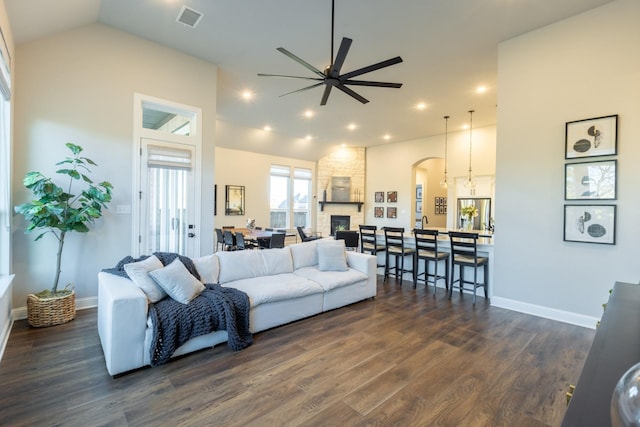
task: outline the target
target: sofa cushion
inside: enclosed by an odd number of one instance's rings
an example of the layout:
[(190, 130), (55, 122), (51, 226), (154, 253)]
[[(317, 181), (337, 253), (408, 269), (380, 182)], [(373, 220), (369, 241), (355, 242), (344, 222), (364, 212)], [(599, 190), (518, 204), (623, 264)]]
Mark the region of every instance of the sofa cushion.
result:
[(141, 261), (127, 264), (124, 265), (124, 269), (129, 277), (145, 294), (151, 303), (157, 302), (168, 295), (149, 275), (148, 273), (157, 269), (163, 268), (163, 263), (155, 256), (153, 255)]
[(204, 285), (191, 274), (178, 257), (175, 260), (165, 267), (151, 271), (149, 274), (162, 289), (174, 300), (183, 304), (188, 304), (191, 300), (197, 296), (205, 289)]
[(367, 275), (350, 267), (347, 271), (321, 271), (316, 267), (306, 267), (295, 271), (294, 274), (308, 279), (321, 285), (324, 291), (327, 292), (333, 289), (350, 285), (362, 282), (367, 283)]
[(293, 262), (293, 266), (294, 270), (305, 267), (314, 266), (318, 264), (317, 245), (317, 241), (309, 241), (311, 242), (306, 242), (289, 245), (288, 248), (290, 249)]
[(251, 307), (266, 303), (297, 298), (309, 295), (323, 293), (323, 288), (319, 284), (292, 273), (285, 273), (276, 275), (257, 277), (239, 280), (228, 283), (224, 286), (236, 288), (246, 293), (250, 297)]
[(205, 284), (209, 283), (213, 284), (218, 283), (219, 275), (219, 262), (217, 256), (214, 254), (192, 259), (192, 261), (196, 268), (201, 279), (201, 282)]
[(345, 246), (345, 240), (330, 240), (319, 242), (317, 246), (318, 260), (318, 269), (321, 271), (347, 271), (348, 267), (346, 259)]
[(266, 272), (263, 258), (260, 250), (245, 250), (241, 251), (220, 251), (216, 253), (219, 260), (220, 273), (219, 274), (219, 283), (222, 284), (232, 281), (255, 277), (264, 276)]
[(265, 274), (268, 275), (291, 273), (293, 272), (293, 263), (291, 253), (288, 247), (282, 248), (264, 250), (258, 251), (262, 256), (265, 268)]

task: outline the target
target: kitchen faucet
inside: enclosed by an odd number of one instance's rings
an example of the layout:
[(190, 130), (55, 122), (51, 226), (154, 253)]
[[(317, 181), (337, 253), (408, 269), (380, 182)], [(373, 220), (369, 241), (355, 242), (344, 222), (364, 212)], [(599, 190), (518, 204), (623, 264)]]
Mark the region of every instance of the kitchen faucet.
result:
[(421, 228), (424, 229), (424, 227), (427, 223), (428, 225), (428, 219), (426, 215), (423, 215), (421, 221)]

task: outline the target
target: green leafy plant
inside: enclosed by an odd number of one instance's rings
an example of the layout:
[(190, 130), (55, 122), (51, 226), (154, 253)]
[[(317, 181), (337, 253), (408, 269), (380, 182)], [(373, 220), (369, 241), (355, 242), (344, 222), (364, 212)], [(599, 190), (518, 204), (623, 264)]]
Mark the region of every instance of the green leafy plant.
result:
[[(107, 203), (111, 201), (113, 187), (107, 180), (95, 185), (87, 174), (91, 173), (90, 166), (98, 166), (91, 159), (81, 156), (82, 147), (66, 142), (66, 146), (73, 155), (55, 164), (65, 166), (55, 172), (68, 180), (66, 190), (54, 183), (52, 178), (46, 177), (39, 172), (27, 172), (22, 183), (35, 195), (36, 199), (30, 202), (16, 206), (15, 211), (23, 216), (29, 223), (25, 233), (40, 229), (44, 231), (35, 238), (35, 242), (50, 232), (58, 241), (56, 274), (51, 289), (36, 294), (41, 297), (53, 296), (70, 292), (58, 291), (58, 286), (61, 270), (61, 263), (66, 233), (74, 231), (84, 233), (89, 231), (89, 225), (102, 216), (102, 208), (107, 208)], [(72, 188), (82, 183), (86, 186), (78, 195), (72, 194)]]

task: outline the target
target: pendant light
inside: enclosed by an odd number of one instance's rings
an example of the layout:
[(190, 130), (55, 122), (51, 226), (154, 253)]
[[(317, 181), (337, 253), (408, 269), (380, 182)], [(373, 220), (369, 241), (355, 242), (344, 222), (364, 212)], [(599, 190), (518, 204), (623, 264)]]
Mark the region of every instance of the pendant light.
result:
[(465, 188), (474, 189), (476, 186), (472, 171), (472, 117), (475, 110), (469, 110), (470, 115), (469, 138), (469, 166), (468, 175), (464, 183)]
[(447, 165), (447, 151), (448, 145), (447, 141), (448, 125), (448, 120), (450, 116), (446, 115), (448, 116), (444, 116), (445, 122), (445, 145), (444, 166), (444, 174), (442, 180), (440, 181), (440, 185), (441, 187), (446, 189), (448, 186)]

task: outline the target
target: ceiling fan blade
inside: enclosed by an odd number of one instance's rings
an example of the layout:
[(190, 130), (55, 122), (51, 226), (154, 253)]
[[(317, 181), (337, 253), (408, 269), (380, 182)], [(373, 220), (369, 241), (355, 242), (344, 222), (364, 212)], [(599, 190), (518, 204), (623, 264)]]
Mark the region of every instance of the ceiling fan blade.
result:
[(302, 65), (320, 77), (324, 78), (325, 74), (321, 71), (314, 67), (310, 64), (300, 58), (287, 50), (284, 48), (280, 47), (276, 49), (295, 61)]
[(283, 97), (291, 94), (304, 91), (320, 86), (324, 84), (325, 83), (322, 82), (306, 87), (293, 91), (280, 95), (279, 96), (279, 97)]
[(341, 81), (342, 84), (349, 85), (366, 86), (379, 87), (394, 88), (398, 88), (402, 87), (402, 83), (379, 82), (373, 81), (351, 80)]
[(292, 76), (291, 75), (271, 74), (259, 73), (256, 75), (260, 76), (273, 77), (288, 78), (292, 78), (310, 80), (321, 81), (325, 79), (323, 79), (315, 77)]
[(351, 77), (355, 77), (367, 73), (396, 64), (402, 62), (402, 58), (399, 56), (394, 58), (371, 65), (348, 73), (342, 75), (338, 78), (343, 82)]
[(336, 87), (336, 88), (351, 96), (360, 102), (364, 104), (368, 103), (370, 101), (368, 100), (349, 88), (341, 84), (338, 84), (334, 86)]
[(330, 77), (337, 78), (343, 65), (352, 42), (352, 39), (344, 37), (339, 48), (338, 52), (332, 67), (330, 71)]
[(331, 91), (331, 89), (333, 85), (329, 84), (327, 84), (324, 91), (321, 101), (320, 106), (326, 105), (326, 104)]

